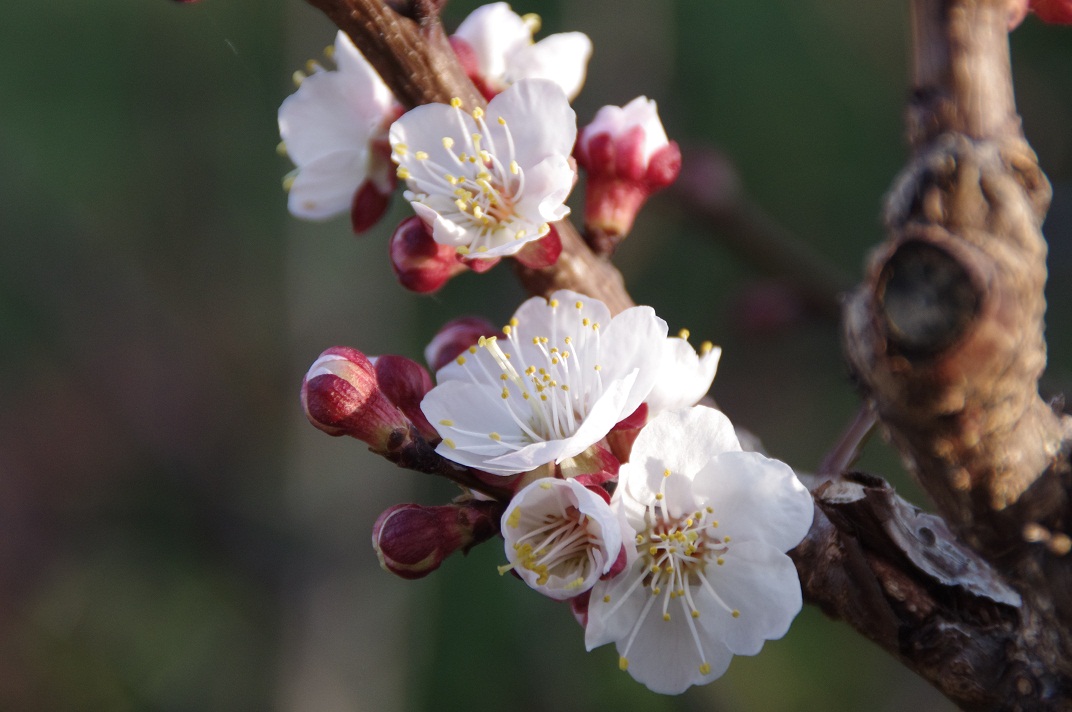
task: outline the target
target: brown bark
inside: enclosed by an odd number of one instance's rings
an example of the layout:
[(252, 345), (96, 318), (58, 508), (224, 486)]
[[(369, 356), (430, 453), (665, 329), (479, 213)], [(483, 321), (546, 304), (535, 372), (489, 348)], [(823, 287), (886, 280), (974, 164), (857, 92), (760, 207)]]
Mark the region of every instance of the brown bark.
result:
[(884, 216), (889, 238), (871, 255), (865, 281), (846, 304), (844, 322), (845, 344), (850, 363), (895, 444), (954, 531), (1001, 572), (1025, 597), (1018, 611), (1021, 638), (1032, 641), (1029, 659), (1010, 649), (1001, 681), (1028, 659), (1051, 675), (1036, 701), (1040, 708), (1072, 708), (1072, 560), (1068, 557), (1070, 514), (1068, 455), (1072, 424), (1040, 398), (1036, 384), (1046, 364), (1043, 330), (1046, 243), (1039, 229), (1050, 199), (1049, 185), (1023, 135), (1014, 106), (1007, 36), (1007, 4), (1002, 0), (913, 0), (915, 55), (913, 101), (908, 114), (908, 137), (914, 155), (889, 194)]

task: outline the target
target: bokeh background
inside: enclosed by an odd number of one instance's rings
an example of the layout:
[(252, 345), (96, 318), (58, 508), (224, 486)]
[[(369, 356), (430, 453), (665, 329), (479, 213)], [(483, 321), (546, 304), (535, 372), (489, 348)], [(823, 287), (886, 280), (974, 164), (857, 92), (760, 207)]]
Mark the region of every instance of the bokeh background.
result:
[[(276, 107), (291, 90), (290, 73), (332, 41), (333, 27), (300, 0), (211, 0), (185, 7), (165, 0), (7, 2), (0, 20), (0, 402), (0, 710), (334, 711), (513, 710), (950, 710), (938, 694), (849, 630), (806, 607), (788, 635), (753, 658), (737, 658), (724, 679), (676, 698), (655, 697), (618, 670), (613, 649), (584, 653), (582, 635), (567, 610), (494, 571), (502, 552), (492, 543), (414, 583), (381, 572), (368, 540), (377, 513), (400, 501), (442, 503), (454, 494), (448, 485), (387, 466), (355, 441), (328, 438), (305, 423), (296, 398), (302, 373), (322, 349), (339, 343), (417, 358), (437, 324), (468, 312), (504, 321), (522, 298), (506, 267), (458, 279), (433, 298), (409, 295), (391, 280), (385, 238), (406, 207), (399, 200), (381, 228), (355, 239), (345, 219), (310, 225), (289, 218), (279, 181), (291, 165), (277, 154)], [(733, 162), (751, 199), (851, 281), (880, 233), (879, 200), (904, 159), (901, 118), (906, 72), (907, 3), (859, 3), (852, 0), (587, 0), (529, 0), (514, 9), (541, 13), (545, 31), (582, 30), (596, 42), (587, 87), (575, 105), (583, 122), (605, 103), (621, 104), (642, 93), (657, 99), (670, 134), (686, 146), (686, 165), (711, 146)], [(771, 452), (803, 470), (813, 469), (858, 405), (841, 359), (835, 320), (807, 308), (669, 194), (654, 201), (617, 257), (635, 297), (678, 327), (726, 349), (713, 393), (730, 416), (757, 433)], [(1072, 385), (1072, 31), (1029, 20), (1011, 38), (1024, 126), (1056, 188), (1051, 216), (1050, 367), (1043, 385), (1048, 396)], [(869, 444), (862, 464), (926, 506), (885, 444)], [(446, 14), (452, 27), (477, 3), (452, 0)]]

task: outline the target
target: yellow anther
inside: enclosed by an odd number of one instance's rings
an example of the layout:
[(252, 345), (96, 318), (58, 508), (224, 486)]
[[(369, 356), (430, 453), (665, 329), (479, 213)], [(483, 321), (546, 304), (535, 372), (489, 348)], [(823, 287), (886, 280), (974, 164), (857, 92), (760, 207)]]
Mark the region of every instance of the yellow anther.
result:
[(396, 177), (402, 180), (407, 180), (411, 177), (411, 173), (407, 168), (403, 166), (399, 166), (396, 170)]
[(548, 303), (550, 307), (555, 308), (559, 307), (559, 301), (556, 299), (550, 299)]
[(650, 546), (648, 551), (650, 556), (656, 556), (659, 550), (658, 547), (654, 546)]
[(450, 427), (454, 425), (454, 421), (449, 419), (441, 419), (438, 424), (445, 426)]
[(394, 144), (393, 148), (395, 152), (401, 155), (406, 155), (408, 149), (408, 145), (404, 143), (399, 142), (399, 143)]
[(691, 614), (694, 619), (696, 619), (700, 617), (700, 613), (699, 611), (695, 609), (691, 611)]
[(709, 525), (713, 528), (718, 528), (719, 524), (718, 520), (713, 520)]
[(474, 205), (472, 213), (475, 218), (479, 220), (483, 217), (483, 211), (479, 205)]
[(690, 335), (690, 330), (684, 328), (679, 331), (678, 335), (680, 339), (687, 340)]
[(292, 188), (297, 176), (297, 170), (291, 172), (284, 176), (282, 180), (282, 186), (285, 191), (289, 192)]
[(471, 113), (474, 119), (481, 119), (484, 115), (484, 110), (479, 107), (475, 107)]
[(429, 157), (429, 153), (422, 151), (417, 151), (414, 155), (417, 160), (427, 160)]
[(496, 432), (493, 432), (489, 433), (489, 438), (494, 441), (498, 442), (501, 441), (501, 435)]
[(300, 87), (302, 83), (306, 77), (305, 73), (297, 69), (292, 75), (292, 81), (296, 87)]
[(639, 545), (643, 543), (644, 539), (643, 535), (639, 534), (636, 537), (636, 543)]
[(731, 537), (729, 536), (725, 536), (723, 539), (724, 542), (728, 543), (731, 541)]
[(318, 63), (312, 59), (308, 59), (304, 65), (306, 74), (310, 75), (315, 73), (319, 68)]
[[(485, 163), (489, 163), (492, 161), (492, 157), (490, 153), (486, 150), (482, 149), (479, 153), (481, 158)], [(490, 191), (490, 184), (488, 187)]]
[(454, 441), (453, 440), (449, 438), (444, 438), (443, 442), (448, 448), (455, 449), (456, 446)]
[(547, 480), (543, 480), (540, 484), (540, 487), (545, 490), (550, 490), (552, 487), (551, 481)]
[(605, 595), (603, 598), (603, 602), (606, 603), (610, 603), (611, 599), (612, 598), (608, 595)]
[(546, 395), (544, 394), (543, 393), (540, 397), (541, 401), (547, 401), (548, 399)]
[(706, 509), (706, 512), (711, 513), (714, 511), (712, 507), (708, 506), (704, 509)]
[(601, 365), (597, 364), (594, 366), (594, 370), (597, 371), (601, 371)]
[(731, 614), (733, 618), (738, 618), (740, 615), (740, 611), (736, 609), (734, 609)]
[(591, 324), (590, 320), (586, 317), (582, 319), (582, 326), (587, 327)]
[(665, 496), (661, 493), (656, 493), (656, 500), (662, 500), (664, 497)]
[(665, 478), (669, 477), (671, 475), (671, 471), (668, 469), (664, 469), (663, 476)]
[(475, 346), (471, 346), (467, 348), (470, 354), (476, 354), (478, 350), (479, 349)]
[(516, 240), (520, 240), (524, 238), (527, 234), (525, 230), (521, 229), (516, 232), (515, 235), (514, 239)]
[(663, 620), (667, 622), (671, 621), (671, 617), (669, 613), (664, 613), (663, 616)]
[(720, 566), (724, 564), (724, 558), (722, 557), (717, 557), (716, 560), (716, 564)]
[(512, 328), (510, 325), (506, 325), (502, 328), (504, 335), (509, 336), (512, 332)]
[(507, 519), (507, 525), (515, 529), (519, 524), (521, 516), (521, 507), (516, 507), (510, 514)]
[(539, 32), (542, 26), (542, 21), (539, 15), (535, 13), (527, 13), (520, 18), (533, 35)]
[(623, 656), (619, 657), (619, 669), (622, 671), (627, 671), (628, 667), (629, 667), (629, 663), (628, 659)]
[(563, 384), (560, 388), (564, 391), (569, 391), (569, 387), (567, 384)]
[(699, 670), (702, 675), (706, 675), (710, 674), (711, 669), (710, 664), (704, 662), (699, 666)]
[(286, 157), (287, 155), (287, 150), (285, 142), (281, 142), (277, 144), (276, 151), (279, 156)]
[(502, 399), (508, 399), (509, 397), (509, 391), (508, 389), (504, 387), (501, 394)]
[(458, 97), (453, 97), (450, 101), (451, 106), (456, 109), (461, 108), (462, 104), (462, 100)]
[(460, 355), (456, 358), (456, 363), (459, 365), (463, 365), (466, 363), (466, 359), (464, 356)]
[(592, 329), (595, 331), (596, 331), (600, 328), (600, 324), (598, 322), (594, 322), (592, 325)]
[(512, 175), (517, 175), (520, 173), (520, 169), (519, 165), (516, 160), (512, 160), (509, 166), (509, 169)]
[(513, 327), (517, 327), (519, 324), (519, 320), (516, 318), (511, 318), (509, 325)]
[(500, 116), (497, 118), (497, 122), (501, 125), (505, 126), (506, 125), (506, 121), (504, 117)]
[(548, 223), (544, 223), (539, 226), (538, 235), (541, 237), (546, 236), (550, 231), (550, 226)]
[(324, 56), (328, 59), (333, 59), (335, 55), (335, 49), (334, 45), (329, 45), (324, 48), (323, 52)]
[(452, 149), (454, 143), (454, 139), (448, 136), (442, 137), (442, 144), (444, 148), (448, 150)]
[(704, 341), (700, 347), (700, 351), (701, 355), (705, 355), (713, 350), (714, 346), (711, 341)]

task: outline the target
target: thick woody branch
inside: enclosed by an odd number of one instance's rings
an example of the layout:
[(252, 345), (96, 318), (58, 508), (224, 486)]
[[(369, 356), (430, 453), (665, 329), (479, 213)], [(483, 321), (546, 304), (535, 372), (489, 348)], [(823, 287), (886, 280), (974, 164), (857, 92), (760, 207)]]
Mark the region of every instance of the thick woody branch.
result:
[[(382, 0), (307, 0), (310, 4), (324, 12), (339, 28), (346, 32), (403, 104), (409, 108), (426, 103), (449, 103), (452, 97), (460, 97), (466, 107), (484, 107), (487, 103), (466, 75), (451, 48), (435, 11), (435, 3), (422, 3), (418, 8), (403, 2), (386, 3)], [(562, 252), (556, 265), (541, 269), (530, 269), (517, 264), (516, 272), (521, 283), (531, 294), (546, 296), (557, 289), (571, 289), (603, 301), (614, 314), (634, 305), (626, 290), (621, 275), (615, 267), (591, 252), (572, 223), (564, 220), (555, 225), (562, 244)]]
[(1072, 678), (1072, 545), (1067, 534), (1072, 523), (1068, 458), (1072, 424), (1040, 398), (1037, 386), (1046, 358), (1043, 330), (1046, 243), (1039, 229), (1050, 199), (1049, 185), (1022, 135), (1013, 100), (1004, 0), (914, 0), (915, 84), (907, 134), (915, 155), (888, 195), (885, 216), (888, 238), (871, 256), (864, 283), (847, 302), (844, 315), (845, 348), (851, 365), (889, 434), (942, 514), (961, 537), (994, 565), (1025, 597), (1025, 624), (1040, 643), (1034, 651), (1063, 684), (1064, 703), (1072, 705), (1067, 684)]

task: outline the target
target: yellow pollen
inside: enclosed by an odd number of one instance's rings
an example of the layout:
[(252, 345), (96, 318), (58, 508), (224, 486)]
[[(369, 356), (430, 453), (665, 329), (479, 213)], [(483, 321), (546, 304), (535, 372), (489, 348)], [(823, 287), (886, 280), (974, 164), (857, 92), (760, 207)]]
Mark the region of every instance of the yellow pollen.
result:
[(658, 551), (658, 547), (654, 546), (651, 546), (648, 551), (651, 556), (653, 556), (657, 555)]
[(664, 613), (663, 616), (663, 620), (667, 622), (671, 621), (671, 617), (669, 613)]
[(716, 560), (716, 564), (720, 566), (724, 564), (724, 558), (719, 556)]
[(467, 255), (471, 252), (468, 247), (463, 245), (456, 248), (456, 252), (461, 255)]
[(312, 59), (308, 59), (305, 64), (305, 72), (308, 74), (314, 74), (318, 68), (318, 64)]
[(504, 126), (506, 125), (506, 121), (504, 117), (498, 116), (497, 120), (499, 124)]
[(713, 508), (707, 505), (706, 510), (709, 513), (713, 513)]
[(305, 73), (297, 69), (292, 75), (292, 81), (296, 87), (300, 87), (303, 81), (306, 77)]
[(396, 171), (396, 175), (399, 179), (404, 180), (408, 180), (411, 176), (409, 170), (405, 167), (399, 166)]
[(414, 155), (417, 160), (427, 160), (429, 157), (429, 153), (422, 151), (417, 151)]
[(476, 354), (478, 350), (476, 346), (469, 346), (468, 350), (470, 354)]
[(656, 500), (662, 500), (664, 497), (662, 493), (657, 493), (656, 496)]
[(564, 343), (568, 345), (572, 344), (572, 339), (570, 336), (566, 336), (565, 338), (564, 336)]
[(587, 318), (583, 318), (582, 321), (582, 325), (586, 327), (590, 325), (591, 321)]
[(710, 664), (705, 662), (700, 665), (699, 670), (702, 675), (708, 675), (711, 670)]
[(516, 507), (510, 514), (507, 519), (507, 525), (515, 529), (519, 524), (521, 516), (521, 511), (520, 507)]
[(627, 671), (629, 666), (629, 660), (622, 655), (619, 659), (619, 669), (622, 671)]
[(453, 147), (454, 143), (454, 138), (447, 136), (442, 138), (442, 144), (445, 149), (449, 150)]
[(724, 542), (728, 543), (731, 541), (731, 537), (729, 536), (727, 536), (723, 538)]
[(504, 334), (508, 336), (510, 335), (512, 331), (512, 327), (509, 325), (505, 325), (502, 329)]
[(335, 54), (335, 49), (333, 45), (329, 45), (324, 48), (323, 53), (325, 57), (329, 59), (333, 59)]
[(540, 485), (541, 489), (548, 490), (552, 489), (552, 485), (550, 481), (545, 480), (540, 483)]
[(459, 179), (451, 174), (444, 174), (444, 179), (452, 185), (456, 185)]
[(611, 599), (612, 598), (608, 595), (605, 595), (603, 598), (603, 602), (606, 603), (610, 603)]
[(735, 608), (732, 612), (732, 617), (737, 619), (740, 615), (740, 611), (736, 609)]
[[(502, 399), (508, 399), (509, 397), (509, 391), (508, 389), (504, 387), (501, 394)], [(527, 394), (525, 394), (526, 399), (527, 398)]]
[(639, 534), (636, 537), (636, 543), (639, 545), (643, 543), (644, 539), (643, 535)]
[(484, 111), (481, 107), (477, 107), (472, 110), (472, 115), (474, 119), (481, 119), (484, 115)]
[(518, 175), (520, 171), (520, 167), (516, 160), (512, 160), (509, 166), (510, 173), (514, 175)]
[(538, 232), (538, 235), (542, 237), (546, 235), (550, 232), (550, 226), (547, 222), (540, 225)]
[(517, 327), (519, 324), (519, 320), (516, 318), (511, 318), (509, 325), (513, 327)]
[(555, 308), (559, 307), (559, 301), (556, 299), (550, 299), (548, 303), (550, 307)]
[(279, 156), (286, 157), (287, 155), (287, 150), (285, 142), (281, 142), (277, 144), (276, 151)]
[(717, 528), (719, 527), (719, 523), (717, 520), (713, 520), (709, 525), (713, 528)]
[(539, 32), (542, 26), (542, 21), (540, 16), (535, 13), (527, 13), (520, 18), (533, 35)]
[(450, 105), (454, 108), (460, 108), (462, 105), (462, 100), (458, 97), (453, 97), (450, 101)]
[(292, 188), (297, 176), (296, 171), (288, 174), (283, 178), (282, 182), (282, 186), (285, 191), (289, 192)]
[(523, 229), (519, 229), (515, 235), (515, 240), (520, 240), (524, 238), (527, 234), (527, 232)]
[(490, 433), (489, 434), (489, 438), (494, 441), (499, 442), (497, 441), (501, 441), (501, 435), (496, 432), (492, 432)]
[(692, 617), (695, 619), (700, 617), (700, 613), (699, 611), (694, 609), (691, 612)]
[(655, 587), (652, 591), (652, 595), (654, 596), (658, 596), (661, 592), (661, 588), (657, 587)]
[(408, 149), (408, 145), (402, 142), (394, 144), (394, 151), (400, 155), (406, 155)]
[(454, 425), (454, 421), (449, 419), (441, 419), (438, 424), (445, 426), (450, 427)]
[(600, 325), (597, 321), (592, 324), (592, 328), (594, 331), (599, 329)]
[(664, 478), (668, 477), (671, 475), (671, 471), (668, 469), (664, 469), (664, 470), (663, 474)]
[(541, 394), (540, 398), (542, 402), (543, 401), (547, 401), (548, 399), (548, 398), (545, 394)]
[(464, 365), (466, 363), (466, 359), (465, 357), (460, 355), (456, 358), (456, 362), (460, 365)]
[(448, 448), (455, 449), (456, 446), (454, 441), (453, 440), (449, 438), (444, 438), (443, 442)]
[(701, 355), (705, 355), (712, 351), (714, 345), (709, 341), (705, 341), (701, 344), (700, 351)]
[(690, 331), (684, 328), (679, 331), (678, 335), (680, 339), (687, 340), (690, 335)]
[[(486, 163), (490, 163), (492, 160), (491, 154), (486, 150), (481, 150), (479, 153), (482, 160)], [(490, 184), (486, 187), (490, 192)], [(484, 179), (485, 181), (488, 179)]]
[(483, 217), (483, 212), (479, 205), (475, 205), (472, 213), (474, 217), (479, 220)]
[(601, 365), (597, 364), (594, 366), (594, 370), (597, 371), (601, 371)]

